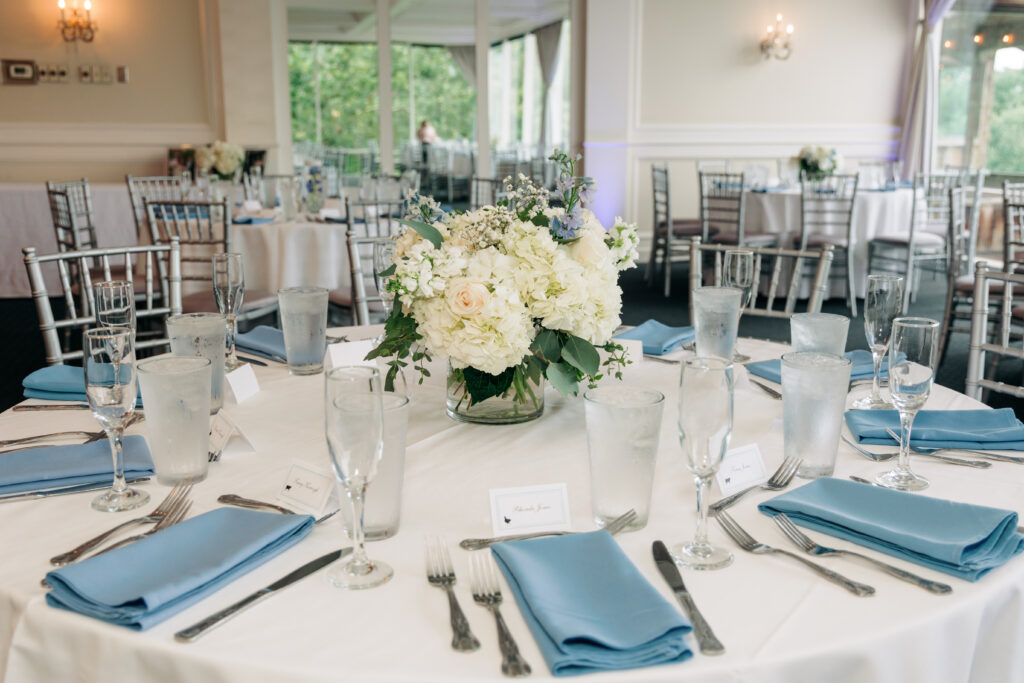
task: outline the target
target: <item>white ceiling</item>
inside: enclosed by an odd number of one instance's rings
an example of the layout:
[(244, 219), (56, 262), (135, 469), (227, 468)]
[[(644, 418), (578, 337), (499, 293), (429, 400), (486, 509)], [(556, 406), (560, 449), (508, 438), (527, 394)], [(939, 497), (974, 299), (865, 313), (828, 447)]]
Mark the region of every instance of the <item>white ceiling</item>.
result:
[[(391, 19), (392, 41), (442, 45), (474, 44), (475, 40), (474, 0), (391, 0)], [(290, 40), (313, 40), (343, 42), (376, 42), (375, 0), (288, 0), (288, 31)], [(489, 0), (489, 43), (525, 33), (568, 16), (568, 0)]]

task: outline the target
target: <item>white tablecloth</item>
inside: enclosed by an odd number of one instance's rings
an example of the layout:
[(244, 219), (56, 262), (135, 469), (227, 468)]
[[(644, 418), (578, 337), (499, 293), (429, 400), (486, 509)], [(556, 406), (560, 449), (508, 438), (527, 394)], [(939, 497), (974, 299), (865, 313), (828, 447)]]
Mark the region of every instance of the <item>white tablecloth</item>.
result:
[[(914, 192), (908, 188), (901, 188), (893, 191), (858, 191), (855, 201), (853, 219), (854, 263), (854, 281), (858, 297), (863, 297), (866, 280), (869, 241), (878, 236), (908, 234)], [(746, 197), (746, 210), (745, 229), (749, 231), (766, 232), (784, 235), (789, 244), (799, 238), (801, 222), (801, 195), (798, 187), (781, 192), (747, 192)], [(844, 296), (845, 285), (833, 284), (831, 296)], [(829, 231), (838, 235), (844, 234), (845, 229), (836, 228)], [(834, 261), (833, 269), (839, 265)]]
[[(35, 246), (39, 255), (50, 254), (58, 250), (44, 183), (0, 183), (0, 233), (3, 237), (3, 246), (0, 250), (0, 298), (31, 297), (31, 292), (23, 261), (22, 247)], [(136, 230), (131, 206), (125, 183), (117, 184), (91, 184), (97, 241), (100, 247), (135, 245), (137, 241)], [(48, 285), (52, 291), (58, 291), (56, 276)]]
[[(592, 529), (582, 400), (564, 400), (548, 388), (546, 414), (534, 423), (501, 427), (458, 424), (443, 415), (444, 371), (437, 363), (432, 377), (414, 392), (408, 441), (402, 526), (396, 537), (369, 545), (370, 554), (394, 566), (394, 580), (373, 590), (349, 592), (332, 588), (321, 573), (308, 578), (189, 645), (176, 643), (172, 634), (333, 548), (345, 545), (341, 520), (330, 520), (295, 547), (190, 608), (142, 634), (46, 606), (40, 584), (49, 557), (129, 516), (91, 512), (88, 494), (0, 505), (0, 670), (10, 682), (53, 681), (405, 681), (502, 680), (493, 618), (470, 600), (467, 553), (453, 545), (461, 537), (490, 535), (488, 489), (566, 481), (574, 529)], [(887, 561), (955, 586), (952, 595), (937, 596), (846, 559), (823, 558), (822, 563), (878, 588), (875, 597), (857, 598), (788, 559), (742, 553), (711, 523), (711, 541), (732, 547), (735, 564), (714, 572), (683, 571), (686, 584), (728, 651), (721, 657), (696, 656), (683, 664), (595, 675), (601, 681), (800, 682), (984, 683), (1024, 681), (1024, 560), (1018, 558), (973, 584), (882, 555)], [(322, 408), (323, 376), (292, 377), (276, 365), (256, 370), (263, 388), (258, 396), (228, 410), (256, 448), (254, 453), (236, 439), (193, 493), (193, 515), (213, 508), (218, 495), (230, 492), (272, 500), (293, 458), (326, 464)], [(617, 537), (624, 551), (662, 594), (672, 599), (651, 558), (651, 543), (658, 538), (670, 543), (691, 537), (695, 521), (693, 479), (683, 465), (675, 428), (677, 366), (648, 362), (627, 369), (625, 382), (657, 387), (667, 394), (650, 522), (645, 529)], [(1016, 509), (1024, 498), (1024, 467), (998, 462), (985, 472), (917, 459), (913, 467), (932, 481), (925, 494)], [(423, 557), (423, 536), (439, 532), (451, 541), (461, 603), (483, 648), (471, 654), (453, 652), (445, 593), (426, 584)], [(748, 384), (742, 371), (737, 380), (734, 446), (757, 442), (772, 471), (782, 459), (782, 431), (771, 427), (783, 405)], [(0, 416), (0, 432), (11, 437), (64, 427), (96, 428), (88, 413), (6, 413)], [(758, 539), (787, 549), (788, 542), (754, 506), (771, 495), (758, 491), (734, 508), (734, 517)], [(502, 611), (537, 679), (549, 678), (546, 666), (513, 600)], [(883, 469), (841, 444), (836, 476), (871, 476)], [(976, 407), (971, 399), (936, 386), (928, 408)], [(758, 359), (779, 356), (780, 345), (741, 339), (740, 350)], [(168, 488), (149, 483), (154, 506)], [(830, 546), (856, 547), (813, 532)]]
[(274, 292), (283, 287), (302, 286), (318, 286), (330, 289), (350, 289), (350, 271), (345, 237), (346, 225), (342, 223), (320, 223), (295, 220), (256, 225), (237, 224), (232, 226), (232, 250), (242, 254), (245, 267), (246, 284), (248, 288)]

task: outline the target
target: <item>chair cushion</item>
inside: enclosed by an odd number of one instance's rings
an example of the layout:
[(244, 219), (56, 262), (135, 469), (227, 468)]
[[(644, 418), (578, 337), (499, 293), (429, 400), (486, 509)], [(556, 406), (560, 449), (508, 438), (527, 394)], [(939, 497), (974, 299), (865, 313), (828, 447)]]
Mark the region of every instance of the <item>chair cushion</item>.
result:
[[(182, 313), (205, 312), (215, 312), (219, 310), (211, 287), (202, 291), (182, 296)], [(277, 295), (269, 292), (257, 290), (246, 290), (241, 311), (242, 315), (247, 312), (268, 307), (277, 304)]]
[[(779, 239), (780, 235), (771, 233), (756, 233), (744, 232), (744, 245), (751, 246), (771, 246), (777, 244)], [(724, 231), (714, 235), (713, 242), (724, 244), (738, 244), (738, 233), (735, 231)]]
[[(941, 246), (945, 244), (945, 239), (941, 236), (936, 234), (923, 231), (918, 231), (915, 236), (915, 244), (923, 246)], [(875, 237), (872, 241), (890, 244), (905, 245), (909, 243), (909, 235), (888, 235)]]
[(828, 244), (837, 247), (845, 248), (848, 242), (846, 235), (841, 235), (819, 234), (815, 233), (808, 236), (807, 241), (808, 246), (819, 246)]
[[(976, 278), (972, 275), (963, 275), (956, 278), (955, 287), (957, 292), (965, 293), (969, 293), (973, 292)], [(989, 291), (995, 293), (1002, 293), (1006, 287), (1004, 281), (989, 281)]]

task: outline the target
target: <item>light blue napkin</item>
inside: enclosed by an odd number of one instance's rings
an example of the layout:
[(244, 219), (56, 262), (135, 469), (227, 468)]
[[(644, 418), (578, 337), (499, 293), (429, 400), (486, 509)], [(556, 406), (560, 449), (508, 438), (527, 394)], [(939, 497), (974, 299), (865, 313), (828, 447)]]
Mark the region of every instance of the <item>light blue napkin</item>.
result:
[(1024, 536), (1016, 531), (1018, 516), (1016, 512), (946, 500), (833, 478), (821, 478), (760, 504), (759, 511), (770, 516), (783, 512), (797, 524), (971, 581), (976, 581), (983, 575), (1024, 551)]
[(643, 344), (643, 353), (653, 355), (662, 355), (695, 338), (695, 331), (693, 327), (670, 327), (650, 318), (640, 325), (630, 330), (617, 335), (613, 338), (619, 339), (640, 340)]
[(45, 579), (53, 588), (46, 598), (49, 605), (138, 630), (144, 630), (161, 622), (272, 558), (302, 539), (312, 528), (314, 521), (309, 515), (290, 515), (232, 508), (219, 508), (168, 528), (125, 547), (49, 572)]
[[(997, 409), (961, 410), (921, 410), (916, 415), (911, 430), (911, 445), (920, 447), (1007, 450), (1024, 450), (1024, 425), (1016, 417), (1012, 408)], [(852, 410), (845, 413), (847, 424), (859, 443), (875, 445), (896, 445), (896, 441), (885, 432), (887, 427), (898, 434), (900, 430), (899, 418), (897, 410)]]
[[(80, 366), (60, 365), (43, 367), (33, 372), (24, 379), (22, 383), (24, 388), (23, 395), (27, 398), (60, 401), (75, 401), (86, 402), (84, 369)], [(137, 403), (138, 407), (142, 405), (140, 394)]]
[(684, 638), (692, 626), (641, 574), (606, 531), (597, 531), (535, 540), (500, 543), (492, 546), (492, 551), (508, 582), (523, 615), (552, 673), (562, 675), (634, 668), (685, 661), (693, 655)]
[(244, 216), (231, 219), (233, 224), (242, 224), (259, 225), (273, 222), (275, 219), (271, 217)]
[(264, 325), (260, 325), (248, 332), (236, 335), (235, 342), (237, 348), (253, 354), (274, 360), (285, 360), (286, 354), (283, 332), (278, 329)]
[[(94, 443), (43, 447), (0, 453), (0, 495), (34, 491), (42, 489), (113, 482), (113, 465), (109, 441), (105, 438)], [(154, 471), (149, 449), (143, 436), (131, 435), (123, 438), (124, 467), (126, 477), (131, 478), (152, 475)]]
[[(844, 353), (846, 357), (851, 359), (852, 364), (851, 371), (851, 380), (864, 379), (869, 379), (873, 377), (873, 360), (871, 352), (864, 350), (855, 350)], [(781, 383), (781, 358), (753, 363), (749, 363), (745, 366), (750, 373), (776, 383)], [(887, 363), (882, 363), (881, 376), (887, 376)]]
[(789, 188), (782, 186), (773, 186), (771, 187), (761, 187), (752, 189), (752, 192), (759, 193), (779, 193), (784, 192)]

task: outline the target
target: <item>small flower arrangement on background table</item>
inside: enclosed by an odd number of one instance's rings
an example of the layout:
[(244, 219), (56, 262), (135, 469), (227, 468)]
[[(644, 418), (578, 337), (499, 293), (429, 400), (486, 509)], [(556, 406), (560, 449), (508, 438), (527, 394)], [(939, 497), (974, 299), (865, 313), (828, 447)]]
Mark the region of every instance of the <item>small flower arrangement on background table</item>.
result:
[(831, 175), (837, 171), (840, 164), (840, 158), (836, 149), (819, 146), (806, 146), (800, 150), (797, 159), (802, 175), (813, 178)]
[(214, 174), (222, 180), (233, 180), (241, 169), (245, 156), (245, 150), (240, 146), (221, 141), (217, 141), (208, 146), (196, 148), (195, 157), (199, 170)]
[[(550, 207), (548, 192), (521, 175), (515, 183), (506, 178), (506, 198), (494, 205), (463, 213), (444, 213), (433, 199), (416, 196), (411, 202), (404, 232), (397, 238), (393, 265), (384, 272), (387, 290), (395, 295), (395, 304), (386, 322), (384, 338), (367, 358), (390, 357), (386, 383), (390, 385), (401, 368), (411, 364), (423, 375), (430, 375), (425, 363), (434, 354), (449, 358), (447, 413), (456, 419), (492, 423), (520, 422), (538, 417), (543, 412), (543, 383), (545, 379), (564, 396), (576, 395), (580, 382), (593, 383), (609, 372), (620, 376), (625, 360), (621, 347), (610, 339), (620, 322), (621, 299), (618, 272), (636, 266), (638, 238), (635, 228), (618, 217), (608, 231), (584, 205), (593, 193), (593, 179), (575, 176), (575, 160), (558, 151), (551, 157), (560, 167), (557, 196), (564, 206)], [(598, 348), (607, 352), (603, 363)]]

